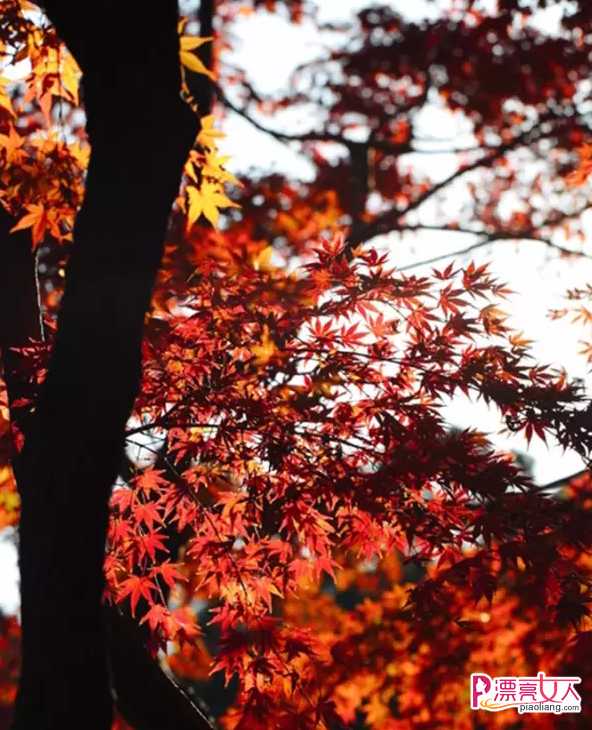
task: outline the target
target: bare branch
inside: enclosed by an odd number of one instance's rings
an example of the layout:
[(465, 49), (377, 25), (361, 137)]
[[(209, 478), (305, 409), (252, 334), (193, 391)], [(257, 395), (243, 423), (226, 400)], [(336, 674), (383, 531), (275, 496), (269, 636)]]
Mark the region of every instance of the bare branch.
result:
[(410, 142), (402, 143), (394, 143), (388, 140), (378, 138), (372, 135), (366, 141), (358, 141), (347, 139), (341, 135), (320, 131), (313, 131), (300, 134), (289, 133), (267, 127), (229, 99), (218, 86), (217, 94), (222, 103), (229, 109), (244, 119), (255, 128), (279, 141), (284, 143), (295, 142), (303, 143), (310, 142), (332, 142), (344, 146), (349, 149), (353, 147), (357, 148), (376, 149), (400, 156), (406, 154), (434, 155), (441, 154), (458, 154), (485, 150), (492, 148), (484, 145), (443, 149), (424, 149), (413, 147)]
[(535, 237), (525, 237), (505, 236), (500, 234), (488, 236), (464, 248), (441, 254), (406, 265), (398, 268), (401, 271), (408, 270), (419, 267), (434, 264), (446, 259), (462, 256), (498, 241), (515, 242), (524, 241), (541, 243), (565, 255), (592, 260), (592, 256), (581, 252), (568, 249), (549, 240)]
[(583, 252), (571, 249), (554, 242), (551, 238), (537, 235), (537, 230), (541, 230), (549, 226), (559, 225), (566, 220), (575, 218), (591, 208), (592, 204), (586, 204), (576, 211), (564, 214), (558, 217), (549, 217), (538, 226), (520, 230), (506, 230), (487, 232), (462, 227), (414, 224), (415, 225), (401, 225), (396, 230), (401, 232), (429, 230), (441, 232), (461, 233), (465, 235), (482, 236), (479, 240), (464, 248), (450, 252), (444, 253), (403, 266), (400, 270), (407, 270), (433, 264), (446, 259), (464, 255), (490, 244), (500, 241), (517, 242), (521, 241), (541, 243), (565, 256), (592, 260), (592, 256)]
[[(427, 190), (412, 201), (402, 211), (392, 208), (378, 216), (371, 222), (359, 228), (355, 236), (350, 236), (349, 245), (350, 250), (357, 245), (374, 237), (399, 229), (399, 221), (436, 194), (464, 175), (481, 167), (490, 165), (510, 151), (552, 135), (555, 130), (542, 131), (543, 119), (537, 126), (517, 135), (514, 139), (499, 146), (489, 154), (480, 157), (471, 163), (460, 167), (454, 172)], [(544, 121), (564, 121), (560, 118), (544, 119)]]

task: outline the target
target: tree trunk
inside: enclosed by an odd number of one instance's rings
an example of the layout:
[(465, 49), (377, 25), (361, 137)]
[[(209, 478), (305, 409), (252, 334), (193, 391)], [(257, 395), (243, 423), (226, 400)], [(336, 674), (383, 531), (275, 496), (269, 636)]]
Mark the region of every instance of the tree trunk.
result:
[(77, 220), (54, 350), (18, 468), (22, 503), (20, 546), (23, 644), (23, 663), (14, 730), (109, 730), (112, 708), (110, 672), (101, 600), (104, 582), (102, 573), (109, 495), (121, 458), (125, 426), (139, 383), (143, 324), (161, 254), (168, 215), (179, 184), (181, 168), (196, 131), (196, 121), (179, 96), (179, 75), (176, 1), (167, 0), (158, 3), (98, 1), (89, 5), (66, 0), (48, 0), (45, 5), (61, 36), (74, 52), (84, 73), (84, 97), (93, 152), (88, 173), (85, 201)]
[[(145, 647), (144, 634), (136, 622), (113, 607), (107, 606), (105, 610), (108, 626), (108, 649), (117, 706), (126, 721), (138, 730), (207, 730), (213, 726), (178, 685), (163, 672)], [(35, 401), (36, 393), (21, 365), (21, 358), (12, 350), (42, 339), (42, 329), (35, 271), (35, 257), (31, 249), (30, 235), (27, 231), (9, 232), (16, 221), (0, 206), (0, 249), (2, 253), (0, 272), (0, 348), (2, 352), (3, 372), (11, 407), (11, 417), (21, 431), (26, 434), (30, 411), (29, 407), (14, 407), (15, 403), (22, 398)], [(0, 727), (7, 727), (11, 712), (0, 713)], [(16, 469), (17, 482), (21, 480)]]

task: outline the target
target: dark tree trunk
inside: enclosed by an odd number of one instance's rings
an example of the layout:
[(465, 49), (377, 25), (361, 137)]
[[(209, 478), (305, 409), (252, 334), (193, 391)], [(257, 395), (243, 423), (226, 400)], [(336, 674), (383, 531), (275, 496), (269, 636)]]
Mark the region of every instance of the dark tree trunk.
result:
[(161, 670), (156, 662), (151, 659), (144, 645), (144, 637), (135, 620), (112, 609), (108, 609), (109, 636), (110, 654), (117, 707), (124, 719), (137, 730), (212, 730), (213, 726), (206, 717), (178, 685)]
[(141, 342), (144, 318), (160, 259), (167, 219), (180, 179), (181, 168), (196, 131), (195, 119), (180, 99), (176, 2), (167, 0), (156, 3), (104, 0), (88, 4), (65, 0), (48, 0), (45, 5), (59, 32), (75, 54), (84, 74), (84, 96), (93, 151), (87, 181), (86, 199), (77, 220), (55, 347), (18, 468), (22, 505), (20, 544), (23, 644), (23, 665), (14, 730), (106, 730), (110, 727), (112, 707), (110, 670), (101, 600), (108, 496), (120, 463), (125, 426), (139, 383)]
[[(118, 709), (129, 723), (139, 730), (163, 730), (168, 727), (177, 730), (197, 730), (211, 728), (210, 724), (200, 711), (178, 686), (161, 670), (144, 645), (144, 635), (135, 622), (114, 608), (107, 607), (105, 611), (108, 623), (109, 657), (112, 669), (112, 680)], [(37, 284), (35, 256), (31, 249), (30, 233), (26, 231), (10, 233), (15, 221), (0, 205), (0, 249), (2, 253), (0, 271), (0, 342), (4, 377), (11, 407), (11, 417), (21, 431), (26, 433), (31, 410), (27, 407), (13, 407), (19, 399), (35, 400), (36, 394), (34, 386), (30, 384), (27, 371), (22, 367), (22, 359), (13, 349), (41, 340), (43, 336)], [(0, 718), (0, 726), (5, 726), (9, 719)], [(19, 482), (19, 462), (14, 461)]]

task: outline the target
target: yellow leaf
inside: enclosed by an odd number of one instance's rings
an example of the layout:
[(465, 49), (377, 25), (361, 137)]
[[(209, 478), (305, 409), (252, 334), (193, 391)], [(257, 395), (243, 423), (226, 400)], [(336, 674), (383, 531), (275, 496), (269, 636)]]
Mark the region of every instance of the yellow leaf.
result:
[(188, 205), (187, 216), (189, 226), (193, 225), (201, 215), (203, 210), (202, 197), (198, 188), (192, 186), (187, 188)]
[(197, 140), (198, 144), (211, 149), (215, 149), (216, 145), (215, 139), (222, 138), (225, 136), (223, 132), (214, 128), (214, 123), (215, 119), (214, 115), (208, 115), (201, 118), (200, 122), (201, 124), (201, 128)]
[(209, 77), (210, 79), (215, 80), (214, 74), (207, 69), (207, 68), (199, 58), (193, 54), (182, 51), (180, 54), (181, 62), (185, 67), (196, 73), (200, 73)]
[(184, 171), (187, 176), (196, 184), (198, 179), (197, 174), (192, 160), (188, 159), (185, 166)]
[(258, 271), (269, 271), (272, 267), (270, 266), (273, 253), (273, 246), (268, 246), (253, 256), (252, 261), (254, 269)]
[(185, 36), (180, 37), (180, 44), (181, 50), (185, 51), (194, 50), (208, 42), (212, 41), (214, 37)]
[(75, 104), (79, 104), (79, 85), (81, 77), (81, 72), (73, 56), (66, 50), (63, 54), (63, 62), (60, 74), (60, 84)]
[(20, 501), (16, 486), (12, 470), (7, 464), (0, 466), (0, 530), (15, 524), (18, 519), (18, 512), (20, 505)]
[(225, 195), (220, 185), (214, 182), (204, 181), (199, 189), (194, 186), (188, 187), (187, 192), (189, 205), (188, 210), (188, 226), (193, 225), (202, 214), (213, 226), (216, 226), (219, 218), (219, 208), (240, 207)]
[(211, 36), (204, 38), (188, 36), (182, 36), (180, 40), (180, 57), (182, 65), (194, 72), (208, 76), (210, 79), (215, 80), (215, 76), (192, 51), (212, 40)]
[(229, 156), (218, 156), (216, 152), (206, 152), (206, 160), (202, 167), (202, 173), (205, 177), (214, 178), (220, 182), (230, 182), (239, 185), (240, 183), (233, 174), (224, 169), (224, 164), (230, 159)]

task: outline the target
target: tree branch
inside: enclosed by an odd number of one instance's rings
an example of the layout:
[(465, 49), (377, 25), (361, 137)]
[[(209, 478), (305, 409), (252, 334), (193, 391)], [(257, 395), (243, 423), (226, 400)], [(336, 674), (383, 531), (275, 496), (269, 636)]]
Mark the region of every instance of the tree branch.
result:
[(570, 474), (548, 483), (535, 487), (535, 490), (539, 492), (556, 490), (566, 485), (573, 480), (584, 476), (589, 473), (589, 469), (584, 469), (574, 473)]
[[(519, 230), (493, 231), (488, 233), (460, 227), (414, 224), (398, 226), (397, 231), (404, 232), (427, 230), (457, 233), (482, 237), (479, 240), (468, 246), (461, 249), (436, 255), (427, 259), (423, 259), (401, 267), (399, 270), (407, 270), (433, 264), (446, 259), (464, 255), (490, 244), (500, 241), (516, 242), (523, 241), (540, 243), (558, 252), (562, 255), (592, 260), (592, 256), (581, 251), (573, 250), (554, 242), (550, 238), (537, 235), (535, 227)], [(577, 211), (554, 218), (549, 218), (542, 222), (537, 228), (542, 229), (552, 225), (558, 225), (564, 221), (580, 215), (592, 207), (592, 204), (586, 204)]]
[(137, 730), (212, 730), (214, 725), (176, 682), (162, 670), (146, 649), (142, 634), (135, 620), (121, 612), (115, 606), (106, 608), (109, 629), (109, 645), (117, 707), (127, 722)]
[[(354, 147), (368, 150), (375, 149), (399, 156), (407, 154), (429, 155), (458, 154), (473, 152), (485, 152), (490, 151), (494, 153), (501, 149), (505, 145), (478, 144), (462, 147), (452, 147), (441, 149), (424, 149), (413, 146), (413, 142), (439, 141), (439, 138), (413, 137), (409, 142), (397, 143), (370, 134), (367, 140), (360, 141), (347, 139), (341, 135), (322, 131), (313, 131), (302, 133), (290, 133), (268, 127), (249, 114), (245, 109), (232, 101), (219, 85), (216, 88), (218, 99), (230, 110), (238, 115), (259, 131), (272, 137), (278, 141), (286, 143), (293, 142), (305, 143), (310, 142), (329, 142), (338, 144), (349, 148)], [(564, 120), (554, 113), (549, 113), (540, 118), (537, 127), (545, 123)], [(264, 101), (250, 86), (243, 81), (253, 99), (260, 103)], [(532, 134), (532, 129), (520, 136)], [(420, 107), (422, 102), (417, 102), (415, 106)], [(408, 109), (399, 113), (405, 113)], [(511, 141), (510, 146), (515, 145)]]
[(217, 94), (223, 105), (247, 121), (251, 126), (281, 142), (287, 143), (292, 142), (304, 143), (309, 142), (329, 142), (338, 144), (348, 148), (362, 149), (366, 150), (375, 149), (390, 153), (398, 156), (406, 154), (458, 154), (489, 149), (488, 145), (477, 145), (469, 147), (452, 148), (440, 150), (427, 150), (413, 147), (411, 143), (395, 143), (371, 135), (366, 141), (349, 140), (341, 135), (318, 131), (297, 134), (284, 132), (267, 127), (229, 99), (218, 85)]
[[(543, 131), (544, 125), (564, 121), (562, 117), (550, 112), (542, 116), (536, 126), (516, 136), (513, 140), (498, 146), (482, 145), (466, 148), (454, 148), (446, 150), (421, 150), (414, 148), (410, 143), (398, 144), (372, 137), (362, 142), (349, 140), (339, 135), (322, 132), (311, 132), (300, 134), (287, 133), (269, 128), (252, 117), (243, 109), (232, 102), (220, 88), (217, 94), (225, 106), (243, 118), (260, 131), (282, 142), (332, 142), (347, 147), (355, 167), (355, 161), (364, 159), (370, 149), (380, 149), (397, 155), (410, 154), (457, 154), (474, 151), (491, 152), (473, 162), (463, 166), (416, 198), (403, 210), (390, 209), (371, 222), (364, 225), (358, 214), (353, 216), (354, 222), (348, 238), (348, 248), (350, 252), (356, 245), (378, 235), (394, 231), (429, 230), (447, 230), (479, 236), (480, 232), (469, 229), (423, 225), (402, 224), (398, 221), (465, 174), (484, 166), (488, 166), (508, 152), (521, 146), (550, 136), (554, 133), (553, 129)], [(538, 241), (564, 254), (589, 258), (586, 254), (571, 250), (535, 234), (533, 228), (526, 231), (489, 233), (472, 245), (451, 253), (443, 254), (402, 267), (406, 269), (437, 262), (450, 257), (465, 254), (499, 240), (521, 240)], [(550, 220), (547, 225), (554, 223)]]
[[(385, 234), (398, 229), (399, 221), (411, 212), (415, 210), (430, 198), (464, 175), (481, 167), (488, 166), (505, 155), (506, 153), (519, 147), (552, 135), (554, 130), (542, 131), (543, 122), (553, 121), (545, 118), (537, 126), (518, 135), (512, 140), (499, 146), (489, 154), (480, 157), (471, 163), (460, 167), (454, 172), (415, 198), (403, 209), (399, 210), (392, 208), (379, 215), (372, 221), (359, 229), (348, 241), (348, 248), (351, 250), (361, 243), (377, 236)], [(562, 118), (553, 118), (556, 122)]]
[(581, 252), (573, 251), (544, 239), (532, 237), (510, 237), (493, 235), (464, 248), (441, 254), (435, 256), (398, 267), (399, 272), (434, 264), (447, 259), (465, 255), (497, 241), (513, 241), (517, 242), (522, 241), (541, 243), (564, 254), (592, 260), (592, 256)]

